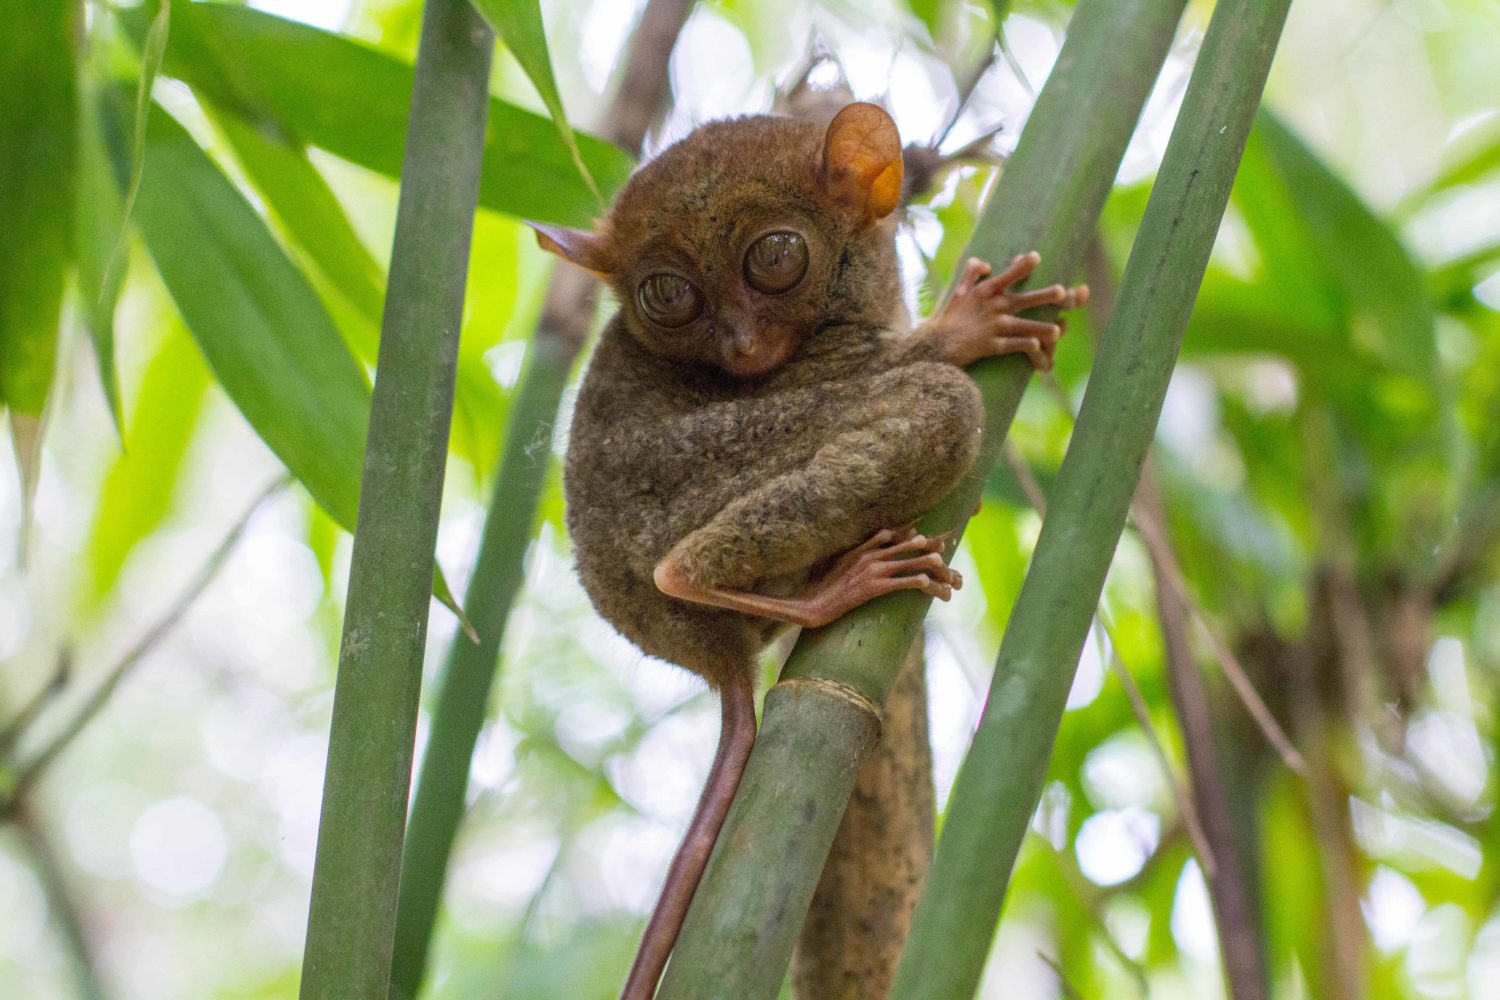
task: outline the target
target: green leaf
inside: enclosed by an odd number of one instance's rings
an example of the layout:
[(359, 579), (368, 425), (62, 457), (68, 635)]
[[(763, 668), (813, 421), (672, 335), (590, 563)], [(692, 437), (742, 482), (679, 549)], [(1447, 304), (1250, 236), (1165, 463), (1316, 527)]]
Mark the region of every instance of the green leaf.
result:
[(38, 0), (28, 4), (10, 3), (0, 9), (0, 35), (5, 38), (6, 54), (0, 61), (0, 221), (0, 402), (16, 413), (39, 419), (53, 381), (62, 295), (72, 257), (76, 159), (76, 76), (74, 61), (78, 9), (73, 0)]
[[(316, 498), (344, 526), (352, 529), (355, 519), (370, 395), (366, 379), (308, 282), (284, 254), (256, 212), (179, 123), (153, 105), (146, 128), (145, 152), (153, 167), (142, 176), (133, 220), (180, 312), (218, 380), (257, 433)], [(117, 91), (109, 97), (105, 120), (119, 179), (123, 182), (129, 174), (129, 105)]]
[(574, 132), (567, 118), (555, 79), (539, 4), (534, 0), (473, 0), (475, 7), (491, 25), (533, 84), (552, 117), (561, 139), (568, 150), (581, 177), (598, 200), (602, 201), (596, 185), (583, 161)]
[(1475, 129), (1460, 139), (1445, 153), (1443, 165), (1434, 179), (1420, 194), (1416, 201), (1424, 200), (1432, 195), (1457, 186), (1472, 184), (1486, 179), (1500, 170), (1500, 122), (1493, 119), (1484, 126)]
[[(82, 316), (93, 346), (101, 387), (119, 438), (123, 445), (125, 430), (114, 348), (114, 312), (124, 284), (125, 267), (110, 269), (111, 257), (116, 242), (125, 227), (123, 203), (100, 127), (99, 92), (95, 71), (84, 62), (79, 66), (77, 130), (78, 156), (78, 204), (88, 206), (88, 211), (75, 213), (75, 239), (78, 289)], [(97, 49), (89, 52), (95, 68), (100, 62)]]
[(125, 268), (109, 269), (112, 234), (120, 231), (124, 220), (122, 200), (98, 126), (97, 95), (87, 81), (81, 88), (78, 195), (79, 203), (90, 207), (87, 213), (78, 213), (75, 230), (79, 292), (81, 311), (93, 345), (101, 387), (121, 442), (125, 434), (114, 346), (114, 313), (123, 285)]
[(209, 382), (209, 374), (189, 334), (174, 321), (146, 368), (132, 413), (124, 453), (116, 457), (101, 486), (89, 543), (90, 597), (96, 602), (111, 593), (133, 548), (161, 524), (170, 511)]
[(170, 0), (163, 0), (146, 33), (136, 91), (129, 173), (125, 186), (124, 206), (117, 240), (105, 268), (103, 283), (105, 287), (117, 279), (116, 271), (121, 265), (128, 237), (126, 225), (132, 214), (144, 171), (145, 137), (152, 90), (160, 71), (169, 33), (171, 6)]
[(944, 11), (945, 5), (942, 0), (907, 0), (906, 6), (923, 24), (927, 28), (929, 35), (935, 38), (939, 30), (939, 23)]
[(361, 241), (333, 192), (299, 144), (229, 114), (214, 112), (210, 115), (227, 139), (241, 165), (279, 223), (345, 300), (366, 320), (379, 328), (384, 294), (385, 274)]
[(1434, 315), (1422, 272), (1393, 231), (1271, 111), (1261, 111), (1251, 141), (1265, 151), (1290, 203), (1289, 217), (1302, 223), (1309, 252), (1314, 253), (1342, 298), (1355, 351), (1377, 358), (1388, 366), (1428, 381), (1437, 376)]
[[(201, 97), (257, 125), (271, 126), (298, 142), (316, 146), (366, 168), (394, 177), (400, 175), (413, 76), (411, 65), (351, 39), (246, 8), (227, 4), (195, 3), (179, 7), (164, 71), (188, 83)], [(491, 98), (479, 202), (494, 211), (570, 225), (585, 225), (598, 215), (598, 200), (581, 178), (555, 126), (545, 118)], [(579, 134), (579, 155), (604, 195), (611, 194), (629, 175), (633, 160), (610, 142)], [(116, 14), (134, 38), (144, 37), (144, 18), (137, 11), (119, 10)]]

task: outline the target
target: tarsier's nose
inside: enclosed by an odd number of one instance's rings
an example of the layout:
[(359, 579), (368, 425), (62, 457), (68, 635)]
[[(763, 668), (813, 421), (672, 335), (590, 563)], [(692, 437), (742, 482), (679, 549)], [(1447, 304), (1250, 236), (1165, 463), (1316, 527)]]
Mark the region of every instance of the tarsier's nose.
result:
[(750, 356), (757, 352), (759, 345), (758, 339), (749, 329), (739, 329), (731, 336), (731, 347), (735, 354), (742, 356)]

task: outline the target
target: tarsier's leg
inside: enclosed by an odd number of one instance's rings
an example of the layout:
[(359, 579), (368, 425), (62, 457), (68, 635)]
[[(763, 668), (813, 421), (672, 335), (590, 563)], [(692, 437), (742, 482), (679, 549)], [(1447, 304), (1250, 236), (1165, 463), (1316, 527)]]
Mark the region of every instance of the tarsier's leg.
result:
[(1005, 270), (992, 276), (990, 265), (976, 258), (969, 259), (952, 295), (937, 314), (922, 325), (921, 331), (939, 345), (946, 360), (964, 366), (983, 357), (1024, 352), (1037, 370), (1050, 370), (1057, 341), (1065, 331), (1065, 322), (1053, 323), (1016, 316), (1017, 312), (1048, 305), (1070, 310), (1088, 302), (1088, 286), (1067, 287), (1057, 284), (1038, 289), (1012, 293), (1012, 286), (1032, 274), (1041, 258), (1034, 252), (1017, 256)]
[[(681, 541), (655, 569), (657, 587), (671, 596), (807, 626), (822, 625), (873, 597), (899, 589), (919, 589), (945, 601), (962, 581), (943, 561), (941, 550), (948, 539), (917, 536), (905, 524), (940, 500), (968, 468), (977, 447), (981, 409), (974, 383), (952, 366), (926, 362), (893, 370), (871, 381), (868, 418), (826, 444), (807, 465), (780, 475), (730, 503), (705, 525)], [(748, 592), (758, 580), (804, 571), (834, 555), (841, 557), (800, 596), (775, 597)]]

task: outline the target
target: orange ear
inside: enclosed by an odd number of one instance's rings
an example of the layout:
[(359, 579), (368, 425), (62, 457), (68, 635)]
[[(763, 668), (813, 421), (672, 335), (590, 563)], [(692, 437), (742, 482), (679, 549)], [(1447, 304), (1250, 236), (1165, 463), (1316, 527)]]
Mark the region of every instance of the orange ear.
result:
[(607, 279), (613, 271), (613, 263), (606, 238), (596, 233), (535, 222), (526, 222), (536, 232), (538, 245), (542, 248)]
[(833, 118), (826, 133), (823, 166), (825, 183), (836, 195), (863, 209), (870, 221), (885, 217), (899, 205), (903, 173), (901, 142), (895, 123), (883, 109), (875, 105), (861, 102), (848, 105)]

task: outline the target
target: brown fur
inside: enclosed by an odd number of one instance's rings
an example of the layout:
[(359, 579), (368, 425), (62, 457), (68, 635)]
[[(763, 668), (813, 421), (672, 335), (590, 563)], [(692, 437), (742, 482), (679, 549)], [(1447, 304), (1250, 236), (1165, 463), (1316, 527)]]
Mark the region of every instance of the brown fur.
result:
[[(871, 595), (914, 584), (944, 599), (962, 582), (941, 563), (936, 540), (897, 538), (889, 551), (926, 551), (924, 571), (891, 584), (892, 566), (861, 555), (818, 579), (816, 599), (801, 593), (829, 564), (883, 530), (904, 527), (946, 495), (974, 460), (982, 415), (979, 392), (957, 363), (1003, 350), (993, 343), (998, 314), (1014, 310), (1001, 295), (974, 293), (977, 260), (939, 320), (913, 334), (902, 302), (892, 214), (902, 185), (901, 145), (890, 117), (872, 105), (852, 104), (823, 127), (798, 120), (761, 116), (705, 125), (636, 172), (594, 234), (537, 225), (541, 245), (601, 275), (616, 291), (621, 311), (607, 326), (577, 400), (565, 470), (567, 517), (582, 581), (597, 610), (645, 652), (688, 668), (721, 692), (724, 714), (719, 753), (623, 991), (627, 1000), (651, 997), (743, 771), (753, 738), (753, 673), (756, 656), (781, 624), (766, 617), (716, 605), (749, 608), (792, 621), (821, 622)], [(750, 267), (751, 248), (768, 233), (799, 234), (807, 265), (799, 281), (783, 236)], [(772, 599), (796, 596), (797, 613)], [(841, 585), (844, 604), (825, 601)]]
[[(757, 117), (707, 124), (634, 175), (601, 229), (621, 310), (605, 331), (578, 398), (566, 467), (568, 520), (584, 585), (600, 613), (646, 652), (691, 669), (716, 687), (747, 670), (777, 625), (764, 619), (666, 597), (653, 584), (653, 568), (672, 551), (697, 585), (793, 594), (815, 568), (876, 532), (911, 521), (945, 495), (973, 460), (981, 417), (980, 398), (970, 379), (906, 327), (891, 218), (873, 222), (832, 193), (823, 168), (823, 128), (793, 119)], [(775, 297), (758, 294), (742, 279), (743, 254), (756, 236), (783, 227), (804, 233), (810, 254), (807, 275), (790, 293)], [(785, 364), (761, 378), (740, 379), (718, 367), (719, 339), (743, 323), (792, 327), (799, 344)], [(640, 280), (666, 266), (695, 282), (707, 299), (703, 316), (683, 329), (661, 331), (642, 314), (634, 292)]]

